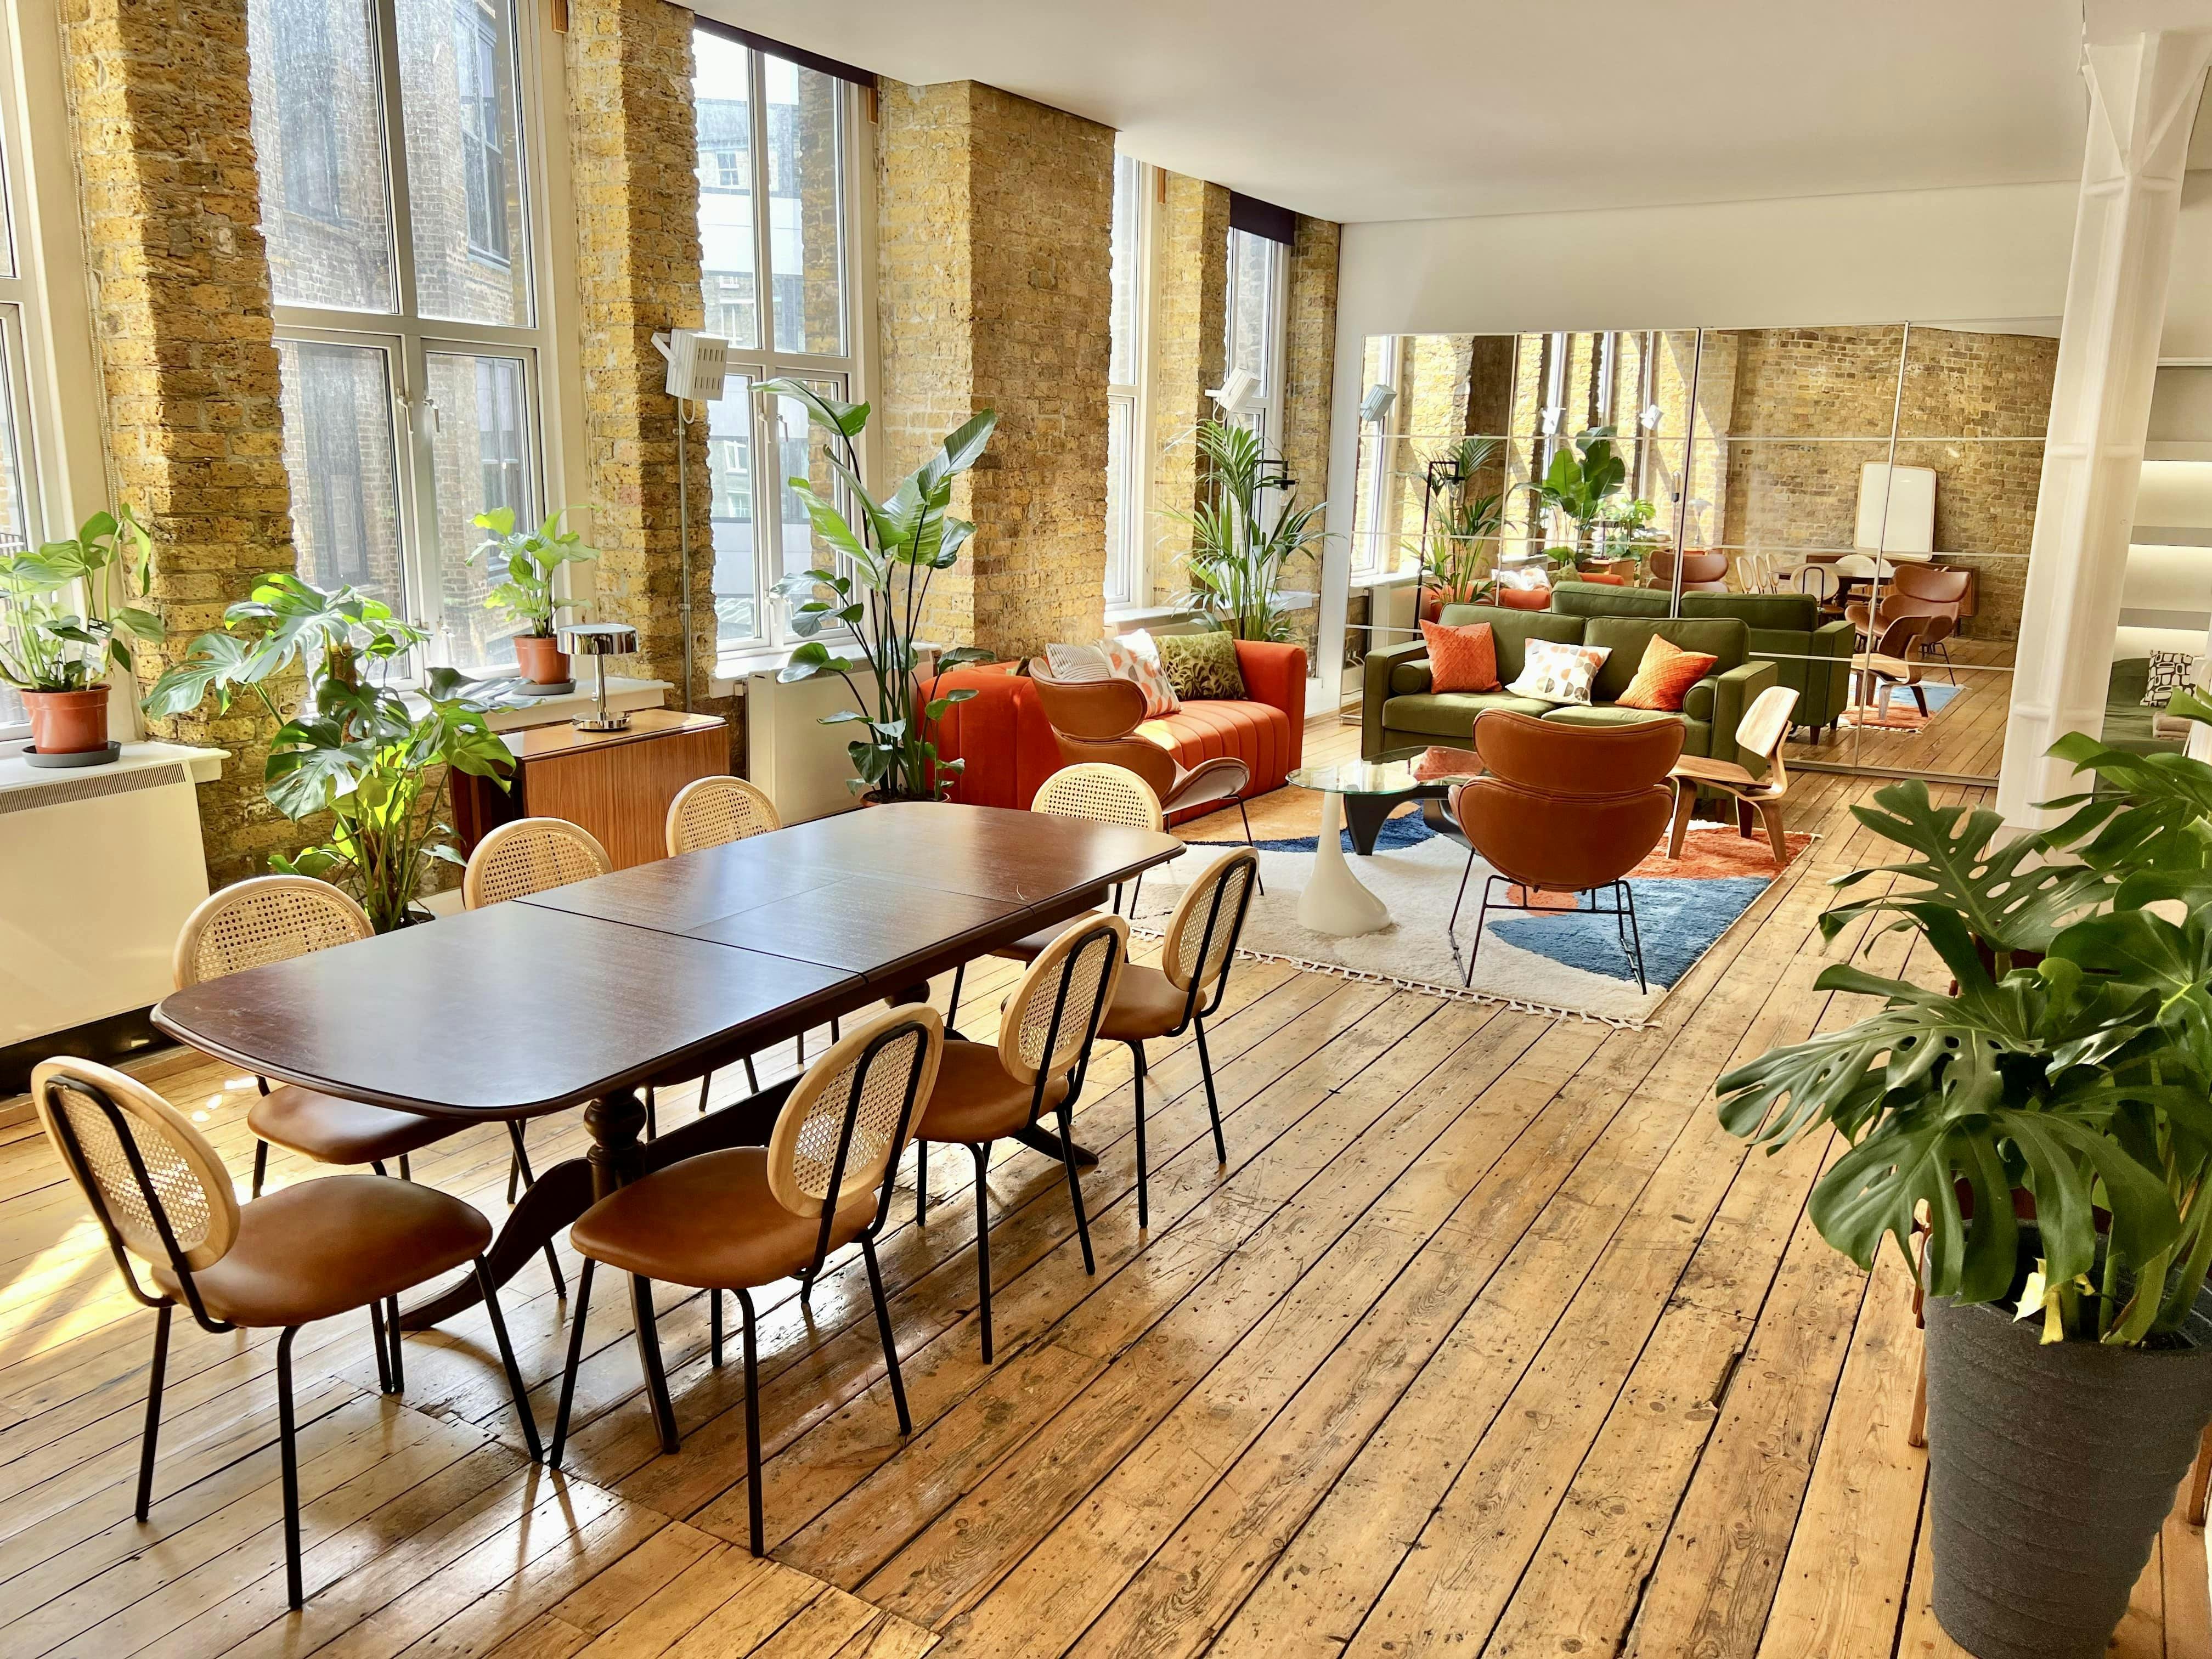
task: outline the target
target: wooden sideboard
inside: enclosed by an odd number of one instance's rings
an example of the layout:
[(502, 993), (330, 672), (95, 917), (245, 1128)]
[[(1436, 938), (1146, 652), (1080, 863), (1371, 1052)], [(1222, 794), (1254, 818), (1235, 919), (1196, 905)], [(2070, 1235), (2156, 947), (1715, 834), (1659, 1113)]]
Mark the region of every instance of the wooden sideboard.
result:
[(669, 804), (688, 782), (730, 771), (730, 729), (723, 718), (666, 709), (635, 711), (626, 730), (588, 732), (563, 721), (502, 734), (518, 764), (506, 792), (488, 780), (457, 775), (454, 782), (455, 824), (465, 855), (496, 824), (525, 817), (556, 817), (580, 825), (600, 841), (618, 870), (665, 857), (665, 823)]

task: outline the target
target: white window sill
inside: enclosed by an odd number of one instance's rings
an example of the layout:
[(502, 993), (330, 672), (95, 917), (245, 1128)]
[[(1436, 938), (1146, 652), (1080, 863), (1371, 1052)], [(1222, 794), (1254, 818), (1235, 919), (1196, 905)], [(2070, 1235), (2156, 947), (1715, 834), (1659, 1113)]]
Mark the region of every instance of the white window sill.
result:
[[(789, 663), (793, 646), (757, 648), (719, 658), (708, 684), (709, 697), (745, 696), (747, 680), (751, 675), (778, 672)], [(921, 672), (927, 672), (935, 653), (946, 647), (940, 643), (917, 640), (915, 644)], [(823, 640), (836, 653), (857, 653), (860, 647), (848, 636)]]
[(194, 783), (213, 782), (220, 777), (223, 761), (230, 757), (230, 751), (159, 742), (124, 742), (118, 759), (102, 767), (77, 769), (36, 769), (21, 757), (27, 742), (0, 744), (0, 793), (80, 780), (97, 779), (182, 763)]

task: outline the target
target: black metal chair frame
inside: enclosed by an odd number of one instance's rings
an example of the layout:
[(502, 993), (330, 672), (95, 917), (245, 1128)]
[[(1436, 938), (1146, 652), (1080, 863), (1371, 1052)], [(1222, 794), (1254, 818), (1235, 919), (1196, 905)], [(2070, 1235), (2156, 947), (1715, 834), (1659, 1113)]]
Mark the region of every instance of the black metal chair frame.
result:
[[(1068, 1091), (1055, 1109), (1059, 1140), (1086, 1273), (1095, 1276), (1095, 1258), (1081, 1192), (1071, 1126), (1073, 1109), (1082, 1093), (1098, 1030), (1108, 1008), (1103, 996), (1094, 1012), (1081, 1052), (1068, 1075)], [(988, 1253), (988, 1194), (986, 1175), (992, 1142), (967, 1143), (974, 1161), (977, 1213), (978, 1307), (981, 1357), (987, 1364), (994, 1361)], [(1075, 969), (1096, 930), (1068, 951), (1055, 996), (1042, 1053), (1048, 1057), (1056, 1050)], [(1048, 1077), (1042, 1068), (1034, 1085), (1027, 1127), (1035, 1128), (1042, 1118)], [(917, 1141), (916, 1217), (919, 1224), (926, 1210), (926, 1146)], [(1109, 954), (1102, 972), (1111, 976), (1121, 945), (1109, 936)]]
[[(131, 1265), (130, 1250), (113, 1223), (104, 1195), (65, 1111), (50, 1114), (75, 1176), (88, 1197), (132, 1298), (158, 1312), (133, 1516), (143, 1524), (149, 1518), (173, 1299), (143, 1288)], [(61, 1078), (48, 1084), (81, 1096), (102, 1113), (124, 1153), (195, 1322), (210, 1334), (226, 1334), (239, 1328), (210, 1316), (125, 1115), (104, 1091), (80, 1079)], [(295, 1611), (303, 1606), (297, 1462), (291, 1351), (299, 1326), (283, 1328), (276, 1350), (288, 1605)], [(493, 1281), (483, 1257), (477, 1257), (474, 1269), (532, 1459), (540, 1456), (541, 1444)], [(397, 1395), (404, 1390), (397, 1295), (368, 1305), (382, 1393)]]
[[(1258, 878), (1256, 857), (1251, 879), (1244, 884), (1231, 927), (1224, 958), (1210, 1000), (1203, 1009), (1197, 1006), (1203, 983), (1203, 969), (1209, 959), (1228, 884), (1225, 878), (1216, 884), (1197, 957), (1198, 969), (1186, 990), (1182, 1018), (1162, 1037), (1177, 1037), (1186, 1030), (1194, 1030), (1218, 1161), (1225, 1165), (1226, 1152), (1214, 1076), (1202, 1021), (1214, 1013), (1221, 1004)], [(1145, 1090), (1149, 1067), (1141, 1038), (1126, 1040), (1132, 1053), (1139, 1217), (1140, 1230), (1149, 1225), (1148, 1170)]]
[[(1632, 888), (1626, 878), (1576, 892), (1577, 906), (1567, 911), (1528, 902), (1528, 884), (1494, 872), (1487, 876), (1480, 902), (1474, 939), (1466, 956), (1463, 986), (1470, 987), (1489, 908), (1495, 908), (1553, 916), (1573, 915), (1614, 915), (1620, 945), (1635, 969), (1640, 992), (1648, 994), (1649, 988)], [(1455, 929), (1476, 854), (1471, 851), (1446, 931), (1456, 957), (1459, 948)], [(1502, 883), (1509, 889), (1521, 888), (1523, 896), (1520, 902), (1491, 897), (1493, 886)], [(1610, 908), (1599, 906), (1598, 894), (1611, 890), (1615, 901)], [(1584, 893), (1590, 898), (1587, 909), (1579, 902)]]
[[(860, 1105), (872, 1067), (890, 1044), (909, 1037), (927, 1045), (927, 1030), (918, 1020), (890, 1026), (870, 1041), (855, 1067), (829, 1182), (812, 1263), (798, 1277), (809, 1289), (823, 1271)], [(651, 1407), (663, 1452), (675, 1454), (681, 1445), (659, 1341), (650, 1279), (641, 1273), (630, 1275), (635, 1330)], [(734, 1288), (742, 1315), (742, 1345), (744, 1370), (750, 1549), (754, 1556), (764, 1555), (756, 1309), (749, 1287)], [(888, 1215), (892, 1189), (892, 1160), (887, 1160), (874, 1216), (855, 1241), (861, 1247), (901, 1434), (911, 1434), (912, 1425), (875, 1245)], [(571, 1335), (547, 1464), (557, 1471), (566, 1443), (596, 1263), (586, 1255), (571, 1319)], [(918, 1057), (907, 1085), (893, 1145), (902, 1146), (913, 1124), (922, 1071)], [(721, 1290), (710, 1288), (710, 1358), (718, 1368), (723, 1361)]]

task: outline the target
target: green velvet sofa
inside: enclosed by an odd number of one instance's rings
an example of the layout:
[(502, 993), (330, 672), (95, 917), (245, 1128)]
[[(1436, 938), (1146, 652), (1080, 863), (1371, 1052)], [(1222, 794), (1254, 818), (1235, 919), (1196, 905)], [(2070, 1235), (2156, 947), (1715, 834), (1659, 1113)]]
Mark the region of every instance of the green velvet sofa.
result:
[[(1506, 693), (1434, 693), (1424, 642), (1413, 641), (1371, 652), (1365, 659), (1362, 754), (1369, 758), (1392, 749), (1438, 744), (1464, 745), (1480, 714), (1492, 708), (1510, 709), (1565, 725), (1612, 726), (1657, 718), (1675, 718), (1686, 726), (1684, 752), (1753, 764), (1735, 743), (1735, 727), (1752, 701), (1776, 680), (1776, 665), (1751, 658), (1750, 629), (1739, 618), (1572, 615), (1553, 611), (1526, 611), (1477, 605), (1444, 606), (1440, 620), (1448, 624), (1488, 623), (1494, 630), (1500, 684), (1509, 684), (1521, 673), (1530, 640), (1607, 647), (1611, 650), (1593, 683), (1591, 706), (1558, 706)], [(1710, 653), (1717, 659), (1715, 669), (1689, 690), (1680, 715), (1619, 708), (1615, 702), (1631, 683), (1651, 635), (1657, 634), (1685, 650)]]
[[(1684, 617), (1734, 617), (1749, 628), (1751, 657), (1773, 663), (1778, 684), (1798, 690), (1799, 700), (1792, 714), (1793, 726), (1812, 729), (1819, 741), (1820, 727), (1832, 731), (1849, 704), (1850, 661), (1855, 647), (1855, 629), (1844, 619), (1821, 620), (1817, 600), (1808, 593), (1752, 594), (1726, 592), (1685, 592), (1680, 601)], [(1670, 595), (1662, 589), (1620, 587), (1594, 583), (1562, 582), (1553, 589), (1552, 608), (1562, 614), (1589, 617), (1626, 615), (1665, 617)]]

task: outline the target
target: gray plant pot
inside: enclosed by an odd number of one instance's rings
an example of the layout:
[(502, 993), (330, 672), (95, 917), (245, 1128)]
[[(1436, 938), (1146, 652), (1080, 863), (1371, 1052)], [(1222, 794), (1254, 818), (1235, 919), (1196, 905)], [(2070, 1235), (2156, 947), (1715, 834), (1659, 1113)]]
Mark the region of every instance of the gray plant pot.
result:
[(1934, 1612), (1945, 1631), (1978, 1659), (2100, 1659), (2123, 1614), (2212, 1413), (2212, 1291), (2201, 1297), (2186, 1332), (2189, 1346), (2135, 1351), (2079, 1341), (2041, 1345), (2039, 1320), (2015, 1322), (2002, 1306), (1964, 1306), (1931, 1297), (1925, 1305)]

